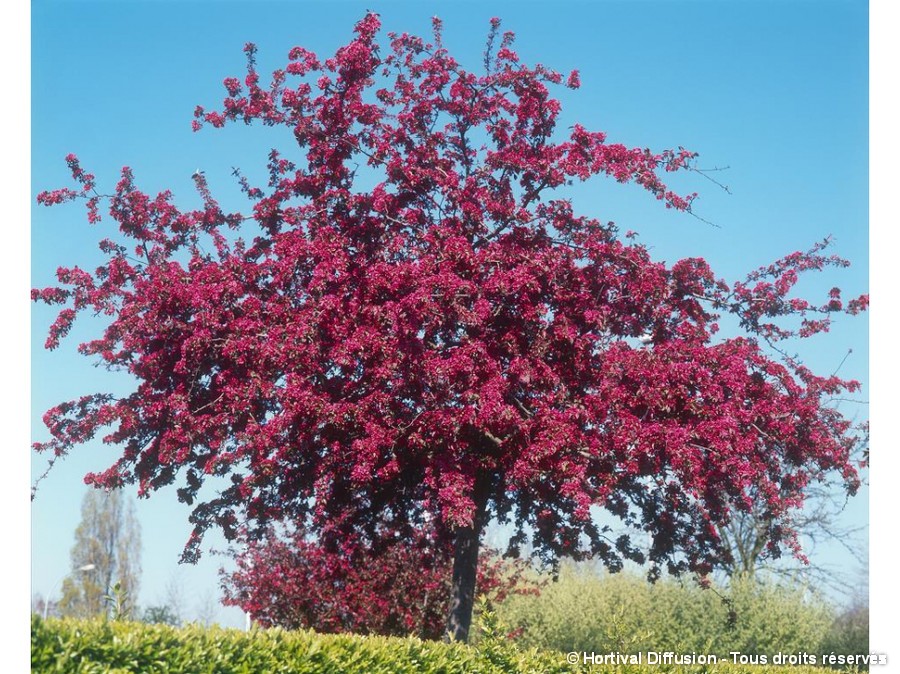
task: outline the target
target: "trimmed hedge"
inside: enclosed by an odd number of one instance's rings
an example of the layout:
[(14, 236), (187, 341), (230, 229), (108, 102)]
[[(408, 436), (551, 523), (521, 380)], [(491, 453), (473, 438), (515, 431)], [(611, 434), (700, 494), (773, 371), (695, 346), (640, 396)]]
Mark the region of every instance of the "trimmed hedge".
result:
[(447, 674), (525, 672), (567, 673), (582, 671), (566, 664), (562, 654), (517, 650), (488, 639), (477, 649), (460, 645), (414, 639), (349, 635), (323, 635), (304, 630), (258, 629), (248, 632), (195, 625), (178, 628), (162, 625), (96, 620), (48, 619), (32, 616), (32, 671), (65, 674), (132, 673), (289, 674), (389, 674), (438, 673)]
[(32, 672), (49, 672), (61, 674), (137, 673), (144, 674), (260, 674), (553, 674), (588, 672), (627, 674), (678, 672), (693, 674), (704, 672), (771, 674), (814, 674), (824, 670), (809, 667), (739, 666), (729, 665), (676, 667), (656, 665), (568, 665), (564, 653), (520, 649), (504, 638), (491, 611), (481, 612), (482, 635), (476, 646), (423, 641), (414, 638), (366, 637), (351, 635), (321, 635), (310, 631), (256, 630), (249, 632), (194, 625), (178, 628), (164, 625), (96, 620), (52, 619), (46, 621), (32, 615)]

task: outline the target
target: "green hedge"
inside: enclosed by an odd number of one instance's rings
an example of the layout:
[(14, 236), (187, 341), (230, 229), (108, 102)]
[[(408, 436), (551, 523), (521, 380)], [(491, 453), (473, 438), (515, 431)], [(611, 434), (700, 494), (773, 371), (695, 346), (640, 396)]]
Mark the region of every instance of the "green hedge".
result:
[(505, 639), (491, 611), (481, 611), (482, 635), (475, 646), (422, 641), (411, 638), (364, 637), (352, 635), (320, 635), (309, 631), (257, 630), (247, 632), (194, 625), (183, 627), (114, 621), (32, 618), (32, 671), (65, 674), (127, 673), (294, 674), (556, 674), (582, 672), (601, 672), (613, 674), (647, 674), (719, 672), (729, 674), (751, 671), (755, 674), (810, 674), (824, 670), (803, 667), (745, 666), (723, 665), (690, 667), (617, 665), (602, 666), (568, 665), (565, 653), (520, 649)]
[(584, 671), (566, 664), (564, 654), (517, 650), (497, 639), (485, 639), (479, 649), (408, 638), (364, 637), (352, 635), (321, 635), (310, 631), (256, 630), (249, 632), (194, 625), (179, 628), (163, 625), (95, 620), (53, 619), (45, 620), (32, 616), (32, 671), (61, 673), (133, 673), (298, 674), (344, 673), (348, 674), (465, 673), (501, 674), (506, 672), (565, 673)]

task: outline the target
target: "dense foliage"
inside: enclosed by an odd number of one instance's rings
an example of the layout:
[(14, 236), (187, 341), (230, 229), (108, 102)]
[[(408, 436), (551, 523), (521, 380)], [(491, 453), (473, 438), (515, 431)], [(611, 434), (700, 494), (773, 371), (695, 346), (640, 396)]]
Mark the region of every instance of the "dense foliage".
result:
[[(192, 626), (181, 628), (136, 623), (68, 620), (43, 620), (33, 616), (31, 643), (32, 672), (62, 674), (90, 673), (177, 674), (212, 672), (219, 674), (245, 674), (261, 672), (276, 674), (465, 674), (569, 674), (597, 672), (608, 674), (638, 674), (663, 671), (659, 666), (567, 664), (564, 653), (520, 649), (497, 633), (497, 624), (488, 621), (476, 647), (406, 638), (347, 635), (320, 635), (310, 631), (258, 630), (247, 632)], [(721, 664), (710, 667), (701, 664), (665, 669), (676, 674), (737, 674), (748, 671), (747, 666)], [(780, 667), (765, 665), (752, 667), (754, 674), (823, 674), (824, 670), (807, 667)]]
[[(651, 584), (631, 573), (601, 574), (590, 568), (565, 565), (557, 582), (547, 583), (539, 597), (511, 597), (497, 607), (498, 616), (506, 623), (517, 628), (518, 642), (525, 646), (566, 651), (576, 650), (661, 651), (724, 653), (734, 650), (749, 654), (818, 653), (834, 650), (829, 636), (835, 623), (835, 610), (821, 598), (811, 596), (802, 588), (754, 579), (736, 579), (727, 587), (712, 586), (705, 589), (693, 583), (667, 579)], [(846, 642), (838, 652), (868, 653), (867, 645), (861, 650), (846, 650), (850, 645)]]
[[(467, 638), (481, 535), (490, 518), (513, 523), (512, 554), (525, 543), (544, 560), (592, 554), (616, 570), (628, 559), (671, 570), (706, 572), (728, 552), (716, 530), (734, 512), (761, 506), (770, 555), (796, 546), (789, 519), (809, 483), (834, 470), (853, 492), (857, 484), (848, 422), (825, 401), (858, 384), (816, 375), (794, 359), (773, 357), (765, 345), (826, 330), (831, 312), (864, 310), (867, 297), (844, 301), (838, 288), (817, 304), (791, 295), (800, 273), (847, 264), (814, 245), (728, 284), (697, 257), (665, 265), (613, 225), (575, 213), (565, 186), (600, 175), (636, 184), (668, 207), (689, 212), (693, 196), (676, 195), (662, 180), (665, 173), (693, 168), (694, 153), (681, 149), (658, 152), (608, 142), (605, 134), (577, 124), (563, 134), (556, 129), (561, 108), (550, 87), (579, 87), (579, 76), (523, 64), (493, 19), (482, 74), (467, 71), (443, 47), (437, 18), (433, 43), (402, 33), (379, 46), (380, 19), (371, 12), (355, 26), (355, 37), (327, 60), (297, 46), (265, 87), (255, 66), (256, 46), (247, 44), (247, 75), (226, 78), (222, 111), (196, 110), (195, 127), (257, 122), (290, 130), (297, 146), (269, 153), (267, 186), (256, 186), (237, 174), (251, 206), (246, 213), (224, 213), (200, 171), (194, 177), (203, 208), (180, 211), (167, 191), (154, 196), (140, 191), (128, 167), (111, 195), (103, 195), (74, 155), (67, 158), (77, 187), (40, 193), (43, 205), (85, 199), (89, 222), (100, 222), (102, 201), (116, 226), (100, 244), (109, 260), (98, 269), (60, 268), (59, 286), (32, 290), (33, 300), (62, 305), (46, 344), (55, 349), (80, 311), (109, 317), (104, 334), (79, 346), (82, 353), (135, 377), (135, 390), (123, 398), (101, 393), (62, 403), (44, 415), (51, 438), (34, 446), (57, 457), (110, 428), (104, 440), (122, 447), (121, 459), (87, 481), (109, 489), (136, 482), (143, 495), (178, 481), (180, 499), (193, 505), (207, 476), (230, 476), (230, 487), (195, 506), (186, 559), (197, 555), (203, 530), (218, 524), (230, 538), (246, 523), (261, 532), (274, 521), (289, 521), (334, 541), (429, 525), (454, 549), (450, 627), (455, 638)], [(648, 560), (626, 535), (612, 541), (593, 515), (600, 508), (653, 536)], [(717, 337), (719, 313), (741, 326), (741, 336)]]
[[(439, 639), (444, 636), (451, 595), (452, 550), (435, 542), (431, 536), (418, 532), (413, 538), (380, 536), (377, 548), (351, 539), (332, 549), (300, 531), (286, 537), (271, 531), (263, 540), (249, 540), (234, 556), (238, 568), (222, 575), (225, 604), (238, 606), (263, 627), (310, 628), (321, 633), (354, 633), (404, 636), (411, 635), (426, 639)], [(503, 601), (508, 594), (537, 593), (537, 583), (523, 580), (524, 564), (501, 560), (495, 552), (484, 550), (478, 568), (477, 592), (494, 601)]]
[(823, 646), (823, 651), (832, 651), (838, 653), (863, 653), (868, 652), (870, 647), (869, 630), (869, 619), (870, 615), (868, 601), (863, 602), (855, 602), (849, 607), (844, 610), (837, 616), (826, 637)]

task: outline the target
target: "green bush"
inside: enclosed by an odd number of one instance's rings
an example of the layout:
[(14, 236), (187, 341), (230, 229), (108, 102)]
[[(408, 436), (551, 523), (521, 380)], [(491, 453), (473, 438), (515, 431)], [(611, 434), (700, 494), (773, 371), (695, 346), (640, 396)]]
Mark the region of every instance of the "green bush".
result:
[(833, 612), (825, 602), (808, 597), (801, 589), (752, 581), (736, 582), (727, 590), (719, 587), (703, 589), (692, 583), (663, 579), (652, 585), (640, 577), (629, 573), (599, 574), (591, 569), (569, 565), (563, 567), (559, 580), (546, 585), (539, 596), (512, 596), (498, 608), (498, 614), (505, 623), (521, 629), (520, 643), (524, 646), (563, 651), (612, 651), (626, 652), (667, 651), (725, 654), (735, 650), (745, 654), (814, 653), (819, 651), (833, 622)]
[[(610, 674), (705, 673), (738, 674), (750, 668), (732, 665), (671, 667), (626, 665), (568, 665), (564, 654), (520, 648), (505, 637), (506, 627), (484, 606), (480, 612), (481, 637), (475, 646), (423, 641), (413, 638), (380, 637), (349, 635), (321, 635), (310, 631), (256, 630), (247, 632), (194, 625), (184, 627), (117, 621), (32, 618), (32, 671), (60, 674), (157, 674), (258, 674), (555, 674), (587, 672)], [(753, 674), (813, 674), (817, 668), (752, 667)]]
[[(837, 617), (827, 635), (822, 650), (823, 652), (841, 654), (862, 654), (869, 653), (869, 609), (867, 603), (863, 604), (859, 603), (845, 610)], [(860, 669), (868, 669), (866, 666)]]

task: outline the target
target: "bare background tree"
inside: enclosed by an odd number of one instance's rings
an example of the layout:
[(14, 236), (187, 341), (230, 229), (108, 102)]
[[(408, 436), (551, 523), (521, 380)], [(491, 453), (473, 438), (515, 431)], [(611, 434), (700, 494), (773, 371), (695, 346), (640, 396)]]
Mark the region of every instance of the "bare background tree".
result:
[(200, 597), (195, 609), (196, 621), (203, 625), (208, 626), (216, 622), (218, 615), (220, 602), (213, 590), (206, 590)]
[[(764, 573), (801, 580), (843, 596), (852, 605), (868, 604), (868, 559), (866, 543), (867, 525), (845, 525), (843, 516), (850, 496), (832, 481), (813, 484), (806, 489), (806, 506), (792, 516), (794, 529), (800, 533), (804, 553), (809, 560), (808, 565), (792, 557), (772, 558), (766, 554), (767, 529), (769, 524), (764, 512), (757, 510), (746, 513), (736, 513), (728, 525), (719, 527), (719, 534), (732, 555), (732, 560), (721, 563), (720, 570), (730, 578)], [(826, 545), (842, 547), (855, 560), (857, 567), (823, 562), (834, 555), (819, 554)], [(867, 468), (869, 457), (868, 427), (864, 424), (860, 427), (855, 459), (863, 469)], [(859, 598), (865, 593), (865, 603)]]
[(186, 615), (186, 591), (183, 579), (179, 576), (177, 572), (173, 572), (166, 585), (164, 604), (180, 622), (184, 622)]
[(63, 581), (61, 598), (58, 604), (59, 615), (85, 617), (108, 615), (113, 608), (119, 617), (130, 617), (134, 616), (141, 571), (141, 549), (140, 528), (134, 513), (134, 505), (130, 498), (120, 491), (105, 492), (90, 488), (83, 499), (81, 521), (75, 532), (75, 543), (71, 551), (71, 574)]

